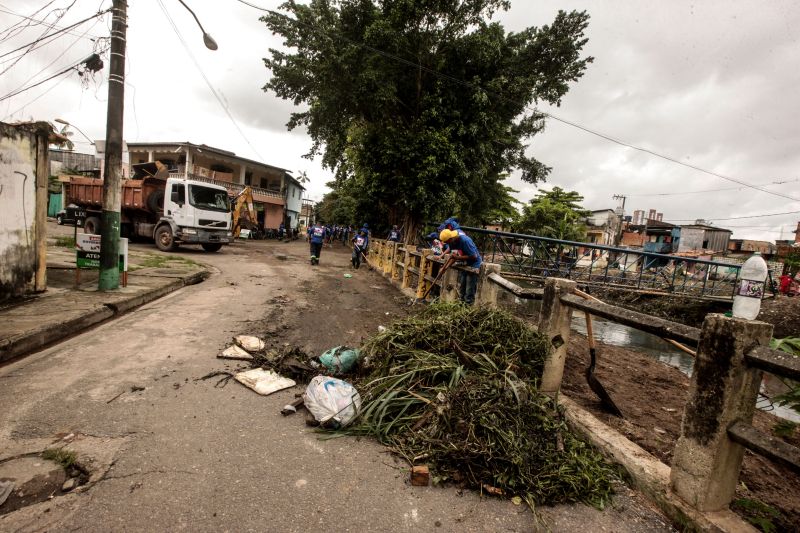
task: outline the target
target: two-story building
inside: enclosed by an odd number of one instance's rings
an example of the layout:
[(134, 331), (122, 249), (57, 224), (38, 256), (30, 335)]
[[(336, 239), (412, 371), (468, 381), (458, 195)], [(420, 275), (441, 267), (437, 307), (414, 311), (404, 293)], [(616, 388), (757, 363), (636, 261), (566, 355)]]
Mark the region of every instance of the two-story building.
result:
[(612, 209), (592, 210), (586, 221), (586, 242), (597, 244), (610, 245), (614, 245), (620, 232), (621, 217)]
[(298, 224), (304, 187), (285, 169), (238, 156), (233, 152), (205, 145), (198, 145), (187, 142), (159, 142), (155, 143), (127, 143), (130, 165), (158, 161), (169, 167), (171, 177), (180, 177), (213, 183), (226, 187), (232, 196), (238, 194), (247, 186), (251, 187), (259, 223), (266, 229), (277, 229), (282, 222), (293, 228)]

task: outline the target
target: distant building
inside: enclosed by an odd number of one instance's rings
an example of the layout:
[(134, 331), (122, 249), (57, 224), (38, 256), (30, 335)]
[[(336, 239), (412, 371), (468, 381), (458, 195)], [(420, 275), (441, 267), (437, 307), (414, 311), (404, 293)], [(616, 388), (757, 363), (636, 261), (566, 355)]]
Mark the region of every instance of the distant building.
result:
[(677, 226), (669, 223), (652, 219), (650, 219), (641, 224), (630, 224), (622, 235), (621, 245), (643, 247), (645, 251), (660, 253), (670, 253), (675, 251), (674, 246)]
[(300, 224), (304, 226), (309, 226), (314, 220), (314, 209), (315, 203), (310, 199), (302, 199), (302, 202), (300, 214)]
[(777, 253), (777, 245), (774, 243), (766, 241), (762, 241), (742, 239), (730, 239), (727, 248), (728, 252), (736, 254), (744, 254), (749, 255), (757, 252), (764, 256), (771, 256)]
[(614, 245), (617, 241), (620, 230), (621, 219), (613, 209), (605, 209), (601, 210), (594, 210), (585, 220), (587, 237), (586, 242), (597, 244), (610, 245)]
[(726, 252), (729, 248), (729, 243), (732, 232), (733, 231), (708, 225), (702, 220), (697, 220), (695, 224), (684, 225), (680, 226), (677, 252), (699, 251), (704, 250), (718, 252)]

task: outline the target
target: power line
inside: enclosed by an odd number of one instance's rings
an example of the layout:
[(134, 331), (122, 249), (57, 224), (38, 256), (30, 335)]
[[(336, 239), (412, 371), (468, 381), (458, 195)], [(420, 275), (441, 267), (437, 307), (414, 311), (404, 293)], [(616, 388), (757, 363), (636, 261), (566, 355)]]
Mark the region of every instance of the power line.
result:
[[(796, 214), (800, 213), (800, 211), (788, 211), (790, 212), (775, 213), (746, 216), (723, 218), (716, 218), (712, 217), (714, 221), (725, 220), (734, 220), (755, 218), (759, 218), (785, 215)], [(693, 221), (697, 220), (696, 218), (694, 219), (669, 219), (673, 222), (680, 222)]]
[[(23, 21), (18, 21), (0, 32), (0, 40), (4, 40), (8, 38), (12, 37), (20, 33), (23, 29), (32, 26), (28, 23), (23, 25)], [(30, 15), (32, 16), (37, 15), (55, 2), (55, 0), (51, 0), (40, 8)], [(45, 17), (49, 16), (49, 12)], [(54, 9), (51, 13), (55, 11)]]
[(64, 74), (68, 73), (72, 70), (77, 70), (77, 67), (82, 64), (86, 64), (89, 70), (96, 70), (89, 65), (99, 60), (99, 54), (93, 54), (88, 57), (46, 78), (26, 87), (19, 88), (1, 97), (0, 100), (1, 101), (11, 98)]
[(263, 157), (253, 145), (244, 133), (230, 111), (228, 107), (213, 86), (195, 57), (190, 48), (183, 38), (181, 34), (162, 1), (162, 0), (157, 1), (181, 43), (210, 90), (218, 102), (241, 136), (259, 158), (264, 161)]
[(111, 10), (111, 8), (104, 10), (62, 29), (50, 34), (44, 34), (37, 39), (33, 41), (8, 52), (0, 54), (0, 59), (28, 47), (31, 47), (46, 39), (50, 39), (58, 35), (76, 27), (92, 19), (103, 15)]
[[(740, 190), (744, 187), (740, 186), (741, 187), (730, 187), (726, 188), (710, 189), (691, 191), (660, 193), (648, 193), (628, 194), (629, 197), (663, 196), (671, 196), (691, 194), (699, 194), (704, 193), (736, 190)], [(775, 181), (757, 184), (763, 186), (779, 185), (796, 182), (800, 181), (800, 178), (788, 180)]]
[[(80, 36), (68, 46), (54, 59), (37, 73), (31, 76), (20, 85), (15, 91), (23, 87), (33, 79), (42, 73), (55, 63), (62, 57), (74, 46), (80, 41), (82, 36)], [(95, 20), (94, 24), (85, 31), (83, 35), (87, 34), (100, 20)]]
[[(634, 145), (550, 113), (514, 100), (491, 90), (483, 88), (476, 84), (444, 74), (415, 62), (375, 48), (364, 43), (357, 42), (341, 34), (336, 34), (337, 37), (355, 46), (361, 47), (383, 56), (424, 71), (438, 77), (472, 89), (476, 89), (539, 114), (621, 146), (636, 150), (670, 162), (738, 184), (742, 186), (794, 201), (800, 201), (800, 199), (784, 194), (767, 190), (732, 177), (702, 168), (679, 160), (673, 157), (645, 148)], [(236, 0), (240, 3), (282, 18), (299, 25), (303, 25), (330, 37), (328, 32), (278, 12), (258, 6), (244, 0)]]
[[(11, 11), (4, 9), (0, 7), (0, 13), (3, 13), (19, 17), (25, 20), (38, 23), (37, 25), (45, 24), (49, 24), (47, 21), (35, 18)], [(100, 37), (95, 35), (91, 34), (85, 37), (92, 40)], [(52, 27), (58, 30), (62, 30), (63, 28), (56, 25), (52, 25)], [(66, 31), (66, 33), (75, 36), (79, 35), (70, 31)], [(14, 28), (10, 27), (0, 33), (4, 33)], [(7, 38), (0, 38), (0, 41), (3, 41), (12, 36), (8, 36)], [(21, 21), (16, 24), (18, 24), (23, 21)]]

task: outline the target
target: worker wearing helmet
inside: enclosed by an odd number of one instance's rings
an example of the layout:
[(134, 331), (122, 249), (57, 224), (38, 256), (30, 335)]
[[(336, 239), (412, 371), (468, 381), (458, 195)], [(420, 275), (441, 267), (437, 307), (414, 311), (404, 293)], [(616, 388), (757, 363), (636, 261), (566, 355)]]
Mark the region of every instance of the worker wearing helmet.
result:
[(474, 302), (478, 279), (478, 270), (482, 263), (482, 259), (477, 247), (471, 238), (462, 231), (461, 233), (454, 229), (443, 229), (438, 237), (441, 242), (447, 244), (453, 252), (450, 258), (452, 261), (464, 263), (468, 269), (459, 269), (459, 297), (461, 301), (468, 305), (472, 305)]

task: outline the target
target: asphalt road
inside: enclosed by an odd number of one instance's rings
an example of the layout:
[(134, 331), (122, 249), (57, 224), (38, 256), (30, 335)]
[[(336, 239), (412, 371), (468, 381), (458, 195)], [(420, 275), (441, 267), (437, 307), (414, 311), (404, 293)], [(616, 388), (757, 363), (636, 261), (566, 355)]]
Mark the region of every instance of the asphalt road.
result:
[[(305, 426), (302, 414), (283, 418), (278, 412), (301, 387), (262, 397), (234, 382), (216, 389), (216, 380), (197, 380), (210, 372), (235, 367), (214, 358), (236, 333), (259, 333), (274, 327), (275, 313), (295, 317), (281, 324), (291, 338), (302, 340), (304, 328), (313, 328), (331, 340), (352, 341), (359, 331), (340, 329), (328, 331), (323, 321), (303, 322), (304, 310), (330, 304), (331, 294), (315, 290), (324, 279), (339, 281), (347, 270), (347, 253), (324, 253), (322, 266), (313, 270), (307, 263), (304, 243), (255, 242), (226, 248), (217, 255), (188, 250), (180, 252), (211, 267), (215, 275), (201, 284), (182, 289), (125, 316), (0, 369), (0, 448), (3, 456), (35, 452), (59, 442), (70, 442), (91, 469), (93, 483), (84, 491), (65, 494), (0, 517), (1, 531), (530, 531), (544, 527), (526, 507), (452, 488), (413, 487), (408, 484), (406, 465), (394, 460), (383, 447), (368, 439), (327, 439)], [(662, 519), (624, 489), (616, 504), (603, 512), (580, 505), (544, 509), (541, 518), (552, 530), (631, 531), (669, 530)], [(369, 295), (382, 281), (379, 275), (358, 270), (360, 312), (369, 312)], [(288, 253), (288, 260), (277, 259), (275, 252)], [(352, 286), (341, 291), (356, 294)], [(392, 301), (385, 293), (383, 306)]]

